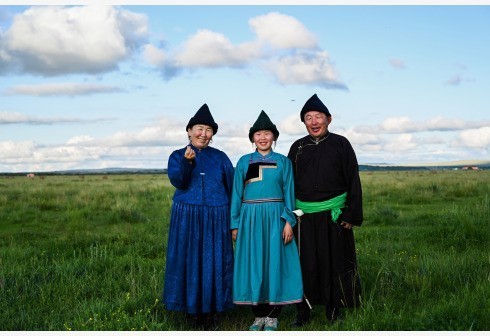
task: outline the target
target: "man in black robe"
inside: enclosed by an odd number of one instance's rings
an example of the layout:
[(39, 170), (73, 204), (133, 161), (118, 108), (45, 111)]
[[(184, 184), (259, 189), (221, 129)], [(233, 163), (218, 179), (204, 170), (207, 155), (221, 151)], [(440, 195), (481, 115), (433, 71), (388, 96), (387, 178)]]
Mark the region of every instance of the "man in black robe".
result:
[(310, 322), (310, 311), (308, 303), (312, 305), (325, 305), (327, 318), (332, 323), (340, 317), (340, 308), (358, 306), (361, 289), (357, 266), (355, 245), (352, 227), (361, 225), (363, 219), (362, 192), (356, 155), (350, 143), (345, 137), (328, 131), (328, 127), (332, 120), (332, 115), (315, 93), (305, 104), (299, 116), (310, 134), (292, 143), (288, 156), (292, 162), (295, 179), (296, 209), (301, 209), (304, 214), (300, 218), (300, 223), (294, 229), (299, 249), (305, 300), (297, 305), (297, 319), (292, 325), (298, 327)]

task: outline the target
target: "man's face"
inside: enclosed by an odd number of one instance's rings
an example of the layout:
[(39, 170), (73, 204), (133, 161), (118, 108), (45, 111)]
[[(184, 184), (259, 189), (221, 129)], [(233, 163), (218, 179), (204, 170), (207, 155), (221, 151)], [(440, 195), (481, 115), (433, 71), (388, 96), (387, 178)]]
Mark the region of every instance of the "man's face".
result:
[(316, 139), (318, 139), (322, 137), (326, 134), (328, 130), (328, 126), (333, 118), (331, 117), (327, 117), (325, 113), (317, 111), (310, 111), (305, 114), (304, 118), (304, 122), (307, 130), (310, 136)]

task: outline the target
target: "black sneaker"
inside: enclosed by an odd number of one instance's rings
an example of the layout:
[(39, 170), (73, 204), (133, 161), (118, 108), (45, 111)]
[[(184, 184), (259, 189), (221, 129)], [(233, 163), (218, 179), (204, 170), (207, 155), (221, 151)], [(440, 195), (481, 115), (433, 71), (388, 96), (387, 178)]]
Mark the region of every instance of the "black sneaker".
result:
[(204, 322), (202, 328), (206, 331), (215, 331), (218, 329), (219, 325), (219, 317), (217, 313), (207, 313), (209, 314), (204, 314)]
[(204, 323), (203, 315), (201, 314), (187, 314), (186, 319), (188, 324), (194, 329), (201, 329)]
[(293, 327), (302, 327), (310, 323), (311, 319), (310, 312), (302, 314), (297, 314), (296, 320), (290, 325)]
[(339, 308), (327, 308), (326, 311), (326, 316), (328, 321), (332, 324), (339, 321), (343, 319), (343, 316), (342, 316)]

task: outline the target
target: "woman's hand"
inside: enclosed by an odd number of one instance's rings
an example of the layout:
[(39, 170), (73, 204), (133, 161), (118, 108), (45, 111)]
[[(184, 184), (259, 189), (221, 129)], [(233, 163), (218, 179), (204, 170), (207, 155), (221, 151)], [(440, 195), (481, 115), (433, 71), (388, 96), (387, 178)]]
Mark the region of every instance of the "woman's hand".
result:
[(289, 243), (293, 240), (293, 231), (292, 227), (288, 221), (287, 220), (283, 230), (282, 237), (285, 245)]
[(232, 236), (232, 240), (235, 241), (236, 241), (238, 230), (239, 229), (232, 229), (231, 232)]
[(189, 146), (187, 146), (184, 154), (184, 158), (190, 161), (194, 159), (196, 155), (194, 150)]

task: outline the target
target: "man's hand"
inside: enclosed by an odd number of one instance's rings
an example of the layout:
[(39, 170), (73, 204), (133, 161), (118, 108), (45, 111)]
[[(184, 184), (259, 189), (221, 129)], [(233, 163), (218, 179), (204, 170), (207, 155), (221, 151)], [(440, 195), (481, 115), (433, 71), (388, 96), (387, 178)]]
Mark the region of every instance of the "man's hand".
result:
[(352, 224), (342, 221), (341, 224), (342, 227), (346, 229), (350, 229), (352, 228)]

